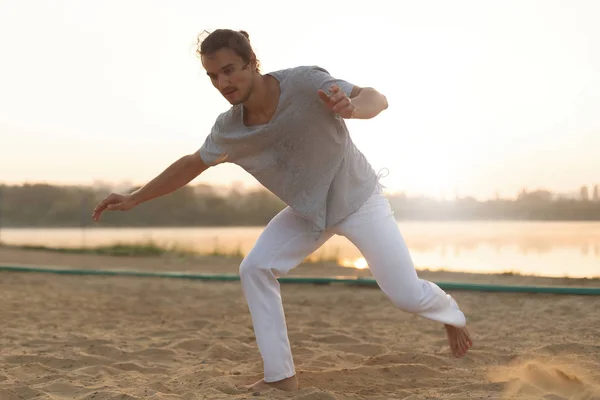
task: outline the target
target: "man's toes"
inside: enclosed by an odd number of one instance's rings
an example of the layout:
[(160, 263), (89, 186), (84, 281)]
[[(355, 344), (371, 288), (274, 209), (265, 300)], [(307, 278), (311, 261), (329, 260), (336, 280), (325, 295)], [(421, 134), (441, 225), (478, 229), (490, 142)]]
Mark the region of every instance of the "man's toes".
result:
[(451, 326), (447, 325), (445, 326), (449, 344), (453, 355), (458, 358), (463, 357), (468, 351), (472, 345), (472, 341), (468, 332), (465, 328), (458, 328)]
[(445, 327), (446, 331), (446, 335), (447, 337), (448, 343), (453, 353), (455, 352), (456, 348), (456, 338), (454, 334), (453, 335), (452, 327), (446, 325)]
[(457, 345), (455, 355), (458, 358), (465, 356), (466, 350), (462, 344), (463, 343), (457, 343)]
[(461, 357), (465, 355), (468, 351), (468, 346), (464, 341), (461, 345)]
[(469, 333), (465, 328), (462, 332), (463, 337), (467, 346), (467, 348), (469, 348), (473, 346), (473, 342), (471, 337)]
[(467, 340), (469, 347), (472, 347), (473, 346), (473, 342), (471, 337), (469, 336), (467, 336)]
[(473, 345), (469, 335), (465, 328), (458, 328), (450, 326), (446, 326), (448, 341), (453, 355), (458, 358), (462, 357), (467, 354), (469, 348)]
[(250, 391), (253, 390), (259, 390), (266, 387), (267, 385), (263, 379), (260, 380), (250, 385), (246, 385), (245, 388)]
[(457, 346), (453, 348), (452, 352), (454, 357), (459, 358), (461, 357), (461, 351), (460, 346), (459, 348), (457, 344)]
[(462, 344), (463, 343), (458, 342), (456, 348), (455, 356), (457, 357), (461, 357), (463, 356), (465, 351), (464, 352), (464, 348)]
[(461, 346), (463, 353), (463, 355), (466, 354), (472, 345), (472, 342), (466, 330), (461, 330), (460, 333), (460, 340)]
[(461, 344), (459, 338), (459, 337), (456, 332), (453, 332), (450, 338), (450, 345), (452, 352), (455, 357), (460, 357), (460, 356), (462, 352)]

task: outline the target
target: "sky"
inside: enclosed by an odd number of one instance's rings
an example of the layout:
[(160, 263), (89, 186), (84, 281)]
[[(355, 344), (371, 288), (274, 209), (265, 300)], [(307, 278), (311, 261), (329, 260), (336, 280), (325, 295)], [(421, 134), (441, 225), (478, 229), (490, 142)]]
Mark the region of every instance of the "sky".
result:
[[(0, 0), (0, 182), (11, 184), (40, 182), (90, 185), (97, 181), (144, 184), (181, 156), (197, 151), (210, 131), (216, 117), (230, 106), (211, 85), (195, 52), (197, 34), (219, 28), (247, 30), (264, 72), (300, 65), (320, 65), (333, 75), (361, 86), (374, 87), (388, 98), (389, 108), (372, 120), (348, 120), (352, 138), (377, 171), (387, 167), (388, 174), (382, 180), (388, 191), (439, 197), (472, 196), (477, 198), (512, 197), (523, 188), (573, 192), (583, 185), (600, 184), (600, 9), (599, 1), (329, 1), (308, 0), (286, 11), (284, 3), (273, 1), (234, 1), (220, 2), (136, 0), (72, 1)], [(227, 163), (206, 171), (193, 182), (252, 187), (258, 183), (241, 168)]]

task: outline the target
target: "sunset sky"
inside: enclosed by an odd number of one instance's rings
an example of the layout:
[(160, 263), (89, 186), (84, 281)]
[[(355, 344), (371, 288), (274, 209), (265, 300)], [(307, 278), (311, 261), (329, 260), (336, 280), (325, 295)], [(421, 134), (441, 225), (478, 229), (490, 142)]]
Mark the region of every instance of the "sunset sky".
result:
[[(38, 182), (91, 184), (96, 181), (145, 183), (181, 156), (199, 149), (218, 114), (230, 107), (208, 80), (195, 53), (196, 35), (205, 29), (227, 28), (247, 30), (265, 72), (300, 65), (321, 65), (333, 75), (359, 85), (375, 87), (388, 97), (389, 109), (371, 121), (349, 121), (352, 137), (377, 170), (387, 168), (390, 174), (382, 180), (389, 190), (436, 196), (473, 195), (480, 198), (493, 197), (496, 191), (508, 198), (522, 188), (544, 188), (561, 192), (577, 191), (581, 185), (600, 183), (600, 1), (303, 1), (286, 11), (281, 1), (229, 1), (225, 2), (125, 0), (100, 1), (0, 0), (0, 183)], [(255, 180), (237, 166), (225, 165), (210, 170), (196, 181), (224, 185), (238, 182), (253, 186)]]

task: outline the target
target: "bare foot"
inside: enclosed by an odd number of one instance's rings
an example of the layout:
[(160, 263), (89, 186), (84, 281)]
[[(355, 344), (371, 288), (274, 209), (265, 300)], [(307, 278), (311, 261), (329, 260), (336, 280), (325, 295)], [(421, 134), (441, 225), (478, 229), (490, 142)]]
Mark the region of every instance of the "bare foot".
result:
[(458, 358), (462, 357), (466, 354), (469, 349), (473, 344), (472, 340), (466, 327), (464, 328), (460, 328), (449, 325), (445, 325), (445, 327), (450, 347), (454, 356)]
[(289, 391), (297, 390), (299, 387), (297, 376), (293, 376), (279, 381), (273, 382), (265, 382), (263, 378), (259, 381), (247, 387), (248, 390), (254, 391), (258, 391), (262, 389), (271, 388), (275, 388), (280, 390)]

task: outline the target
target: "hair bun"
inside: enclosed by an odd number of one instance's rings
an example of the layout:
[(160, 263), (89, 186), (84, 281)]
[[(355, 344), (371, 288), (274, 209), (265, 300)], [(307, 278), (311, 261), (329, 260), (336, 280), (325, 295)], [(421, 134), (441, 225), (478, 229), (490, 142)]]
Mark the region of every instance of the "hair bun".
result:
[(241, 34), (249, 41), (250, 40), (249, 38), (249, 34), (244, 30), (239, 30), (241, 31), (237, 31)]

